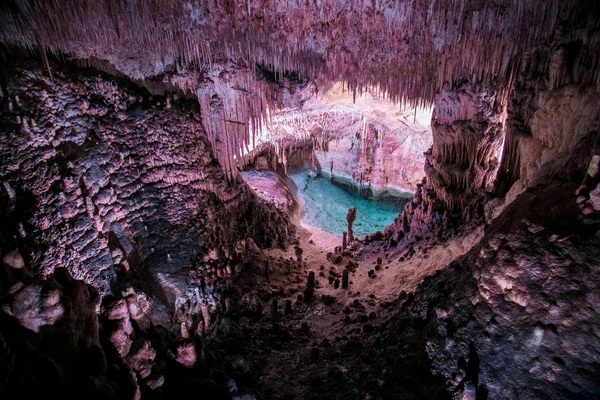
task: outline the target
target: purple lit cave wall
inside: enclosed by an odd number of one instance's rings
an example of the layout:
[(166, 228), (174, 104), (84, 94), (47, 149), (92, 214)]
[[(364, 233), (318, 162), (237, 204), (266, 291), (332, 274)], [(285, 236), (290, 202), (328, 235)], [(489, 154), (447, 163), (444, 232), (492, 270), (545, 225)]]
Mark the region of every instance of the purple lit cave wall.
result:
[(232, 1), (210, 0), (7, 0), (0, 4), (0, 398), (172, 399), (192, 396), (204, 399), (594, 399), (600, 397), (600, 2), (592, 0), (404, 0)]

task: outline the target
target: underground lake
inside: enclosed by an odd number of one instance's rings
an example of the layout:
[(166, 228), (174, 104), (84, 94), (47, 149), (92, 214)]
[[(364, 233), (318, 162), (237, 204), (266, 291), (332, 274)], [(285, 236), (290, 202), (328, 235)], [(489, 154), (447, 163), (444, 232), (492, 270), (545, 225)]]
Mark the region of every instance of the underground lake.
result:
[(330, 177), (314, 173), (309, 169), (288, 171), (290, 185), (294, 190), (302, 209), (302, 224), (319, 228), (336, 236), (342, 237), (342, 232), (347, 230), (346, 216), (349, 208), (357, 207), (357, 216), (353, 226), (356, 238), (382, 230), (394, 220), (401, 212), (410, 195), (397, 193), (388, 191), (381, 199), (365, 198), (361, 197), (358, 191), (352, 191), (332, 183)]

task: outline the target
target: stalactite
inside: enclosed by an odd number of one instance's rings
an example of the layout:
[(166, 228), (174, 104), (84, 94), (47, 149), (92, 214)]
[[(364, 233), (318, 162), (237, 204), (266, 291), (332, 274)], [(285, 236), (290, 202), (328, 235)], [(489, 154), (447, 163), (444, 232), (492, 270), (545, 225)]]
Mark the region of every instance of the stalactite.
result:
[[(149, 8), (145, 2), (111, 0), (99, 3), (93, 0), (82, 0), (71, 8), (59, 0), (38, 1), (10, 0), (14, 7), (5, 7), (0, 13), (3, 21), (10, 21), (0, 27), (0, 41), (32, 50), (43, 48), (53, 53), (76, 53), (75, 42), (82, 48), (101, 48), (109, 52), (128, 46), (138, 49), (148, 49), (162, 56), (179, 60), (186, 67), (212, 66), (213, 61), (226, 58), (243, 61), (246, 65), (271, 64), (276, 77), (280, 77), (287, 70), (296, 70), (311, 76), (325, 74), (331, 79), (344, 79), (355, 96), (372, 86), (395, 102), (406, 102), (412, 105), (431, 104), (445, 82), (451, 82), (460, 77), (473, 77), (480, 80), (496, 77), (509, 78), (526, 50), (550, 37), (559, 18), (587, 19), (587, 25), (597, 29), (599, 25), (593, 2), (551, 0), (542, 5), (536, 0), (511, 1), (489, 4), (478, 0), (438, 2), (430, 4), (416, 0), (410, 0), (394, 6), (394, 12), (384, 14), (377, 8), (365, 13), (362, 5), (335, 0), (307, 4), (305, 8), (283, 3), (266, 13), (262, 19), (254, 18), (252, 10), (261, 8), (261, 3), (251, 0), (229, 7), (226, 2), (209, 2), (204, 5), (175, 1), (162, 1)], [(307, 52), (309, 41), (317, 30), (327, 40), (357, 37), (359, 46), (355, 54), (340, 54), (332, 48), (324, 53)], [(191, 19), (188, 7), (206, 7), (208, 16), (182, 25), (187, 28), (165, 29), (173, 24), (173, 18)], [(347, 23), (340, 26), (327, 24), (326, 15), (342, 16)], [(593, 78), (598, 85), (597, 54)], [(564, 78), (559, 74), (551, 79), (554, 85)], [(406, 46), (402, 41), (407, 36), (411, 38), (411, 46)], [(287, 33), (274, 38), (270, 33), (283, 31)], [(388, 46), (382, 46), (391, 38), (398, 38)], [(442, 45), (433, 38), (444, 38)], [(160, 6), (160, 13), (150, 11)]]
[[(263, 84), (257, 84), (252, 74), (256, 65), (268, 65), (277, 80), (292, 70), (307, 76), (345, 81), (344, 87), (355, 96), (370, 90), (395, 102), (414, 106), (431, 105), (445, 84), (464, 77), (476, 81), (500, 80), (502, 91), (510, 88), (516, 74), (528, 67), (533, 71), (550, 70), (549, 89), (558, 88), (571, 80), (597, 86), (600, 92), (600, 53), (597, 41), (583, 44), (593, 46), (595, 51), (584, 52), (570, 66), (568, 49), (544, 50), (530, 56), (528, 49), (550, 42), (560, 21), (578, 21), (592, 31), (600, 29), (597, 4), (581, 0), (569, 1), (550, 0), (541, 4), (536, 0), (485, 2), (478, 0), (451, 0), (430, 3), (414, 0), (393, 4), (391, 12), (383, 13), (380, 8), (357, 2), (336, 0), (308, 3), (302, 8), (285, 2), (274, 6), (260, 18), (254, 18), (263, 3), (253, 0), (231, 4), (219, 1), (196, 2), (118, 0), (79, 0), (76, 5), (67, 5), (61, 0), (8, 0), (10, 6), (0, 9), (0, 40), (9, 48), (21, 48), (40, 53), (47, 66), (48, 55), (69, 54), (76, 58), (97, 57), (111, 63), (120, 61), (110, 56), (133, 48), (143, 54), (138, 60), (139, 70), (127, 70), (128, 64), (114, 65), (114, 69), (138, 77), (149, 77), (155, 74), (155, 58), (172, 59), (176, 65), (191, 71), (212, 71), (217, 61), (227, 60), (248, 69), (248, 75), (236, 82), (237, 89), (213, 76), (213, 83), (202, 82), (197, 92), (205, 129), (218, 159), (234, 180), (238, 166), (246, 162), (246, 155), (258, 146), (256, 134), (272, 123), (273, 112), (280, 104)], [(463, 143), (441, 143), (434, 146), (433, 155), (438, 164), (453, 163), (475, 166), (488, 158), (491, 146), (477, 150), (478, 142), (468, 139)], [(315, 32), (324, 38), (325, 44), (337, 44), (315, 52), (313, 41)], [(440, 110), (454, 118), (463, 118), (466, 110)], [(213, 94), (222, 100), (222, 105), (211, 105)], [(339, 52), (339, 48), (353, 48), (358, 45), (354, 53)], [(345, 22), (338, 25), (329, 23), (330, 16)], [(366, 139), (368, 127), (365, 119), (363, 133)], [(177, 83), (184, 90), (190, 90), (186, 83)], [(324, 121), (322, 135), (329, 132)], [(272, 32), (286, 32), (276, 36)]]

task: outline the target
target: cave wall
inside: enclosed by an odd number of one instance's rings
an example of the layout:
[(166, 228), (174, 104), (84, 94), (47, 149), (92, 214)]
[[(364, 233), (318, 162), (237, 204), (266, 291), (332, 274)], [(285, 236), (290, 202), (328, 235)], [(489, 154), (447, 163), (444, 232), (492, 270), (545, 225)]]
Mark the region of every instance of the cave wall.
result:
[(305, 101), (313, 95), (316, 89), (314, 83), (305, 78), (291, 74), (278, 75), (260, 66), (248, 66), (243, 63), (239, 64), (230, 61), (222, 64), (214, 64), (203, 71), (196, 85), (195, 93), (203, 116), (202, 123), (214, 153), (222, 166), (229, 180), (238, 177), (238, 170), (253, 160), (255, 149), (259, 152), (266, 145), (273, 140), (264, 130), (271, 125), (274, 113), (279, 109), (301, 107)]
[(403, 327), (418, 327), (427, 338), (425, 348), (434, 373), (446, 379), (449, 390), (458, 398), (484, 398), (495, 399), (518, 398), (596, 398), (600, 393), (597, 379), (600, 356), (597, 298), (600, 273), (597, 220), (583, 218), (575, 202), (573, 193), (577, 185), (572, 182), (555, 182), (548, 186), (531, 190), (521, 195), (500, 214), (479, 245), (432, 277), (428, 277), (406, 303), (404, 317), (398, 318)]
[(425, 154), (424, 179), (418, 184), (412, 201), (407, 203), (401, 216), (397, 217), (392, 225), (386, 228), (389, 238), (389, 246), (394, 247), (401, 241), (401, 251), (415, 241), (440, 239), (451, 234), (450, 225), (465, 225), (482, 222), (483, 210), (486, 194), (493, 191), (505, 137), (505, 100), (497, 89), (493, 86), (470, 83), (463, 81), (452, 86), (448, 85), (436, 98), (431, 123), (433, 142)]
[(296, 84), (296, 91), (287, 90), (283, 92), (289, 99), (282, 109), (276, 110), (264, 131), (257, 138), (259, 143), (274, 145), (275, 153), (264, 152), (268, 162), (260, 164), (267, 168), (269, 159), (283, 165), (283, 169), (310, 168), (341, 183), (356, 189), (366, 196), (378, 195), (388, 190), (412, 194), (425, 175), (423, 168), (425, 160), (424, 154), (432, 142), (430, 123), (431, 109), (391, 103), (380, 91), (373, 89), (356, 96), (342, 83), (308, 81), (303, 85)]
[(429, 144), (430, 134), (427, 129), (417, 131), (407, 127), (403, 129), (391, 129), (387, 126), (376, 122), (363, 123), (358, 123), (356, 133), (328, 142), (326, 151), (316, 150), (315, 154), (320, 168), (324, 174), (339, 179), (350, 181), (359, 188), (375, 195), (389, 189), (399, 192), (410, 193), (416, 189), (416, 185), (420, 183), (425, 173), (423, 169), (424, 153)]
[[(391, 246), (406, 236), (408, 241), (424, 237), (441, 236), (450, 225), (464, 226), (485, 221), (489, 223), (520, 195), (529, 189), (556, 181), (580, 183), (584, 177), (592, 156), (597, 153), (600, 111), (597, 52), (598, 40), (594, 26), (566, 27), (574, 21), (565, 20), (567, 14), (560, 14), (556, 34), (552, 41), (525, 53), (517, 68), (507, 81), (491, 81), (483, 85), (468, 79), (449, 84), (436, 97), (432, 119), (433, 147), (427, 152), (426, 177), (417, 190), (414, 200), (406, 205), (404, 214), (387, 229), (393, 239)], [(581, 202), (588, 202), (587, 195), (594, 187), (586, 187)]]
[[(593, 68), (589, 61), (590, 48), (576, 43), (559, 45), (553, 50), (546, 48), (541, 48), (531, 53), (516, 80), (515, 85), (508, 98), (506, 129), (506, 141), (503, 158), (496, 184), (496, 192), (504, 200), (496, 200), (489, 208), (495, 216), (509, 203), (528, 188), (547, 183), (554, 179), (570, 180), (581, 179), (592, 155), (592, 151), (600, 129), (600, 92), (594, 83)], [(570, 175), (575, 171), (579, 171), (579, 176)]]
[[(424, 181), (416, 187), (415, 196), (388, 232), (391, 246), (449, 234), (448, 223), (452, 218), (463, 226), (487, 204), (492, 225), (483, 242), (462, 259), (427, 280), (407, 302), (397, 319), (424, 340), (434, 372), (443, 378), (458, 398), (598, 398), (598, 247), (597, 219), (581, 216), (574, 192), (598, 143), (599, 3), (590, 1), (527, 2), (438, 2), (428, 7), (424, 2), (380, 3), (315, 2), (308, 11), (289, 2), (280, 8), (257, 1), (248, 2), (247, 9), (225, 2), (195, 4), (147, 2), (142, 9), (137, 2), (82, 2), (81, 7), (65, 8), (63, 2), (12, 2), (0, 12), (0, 41), (6, 46), (39, 51), (48, 68), (19, 68), (6, 74), (2, 86), (0, 190), (2, 252), (18, 247), (35, 274), (48, 277), (46, 294), (36, 284), (1, 288), (13, 314), (30, 313), (20, 296), (36, 295), (48, 321), (57, 316), (56, 292), (66, 305), (69, 297), (80, 298), (90, 339), (81, 348), (95, 348), (97, 326), (91, 311), (99, 302), (90, 288), (87, 296), (61, 296), (72, 285), (54, 281), (51, 272), (61, 266), (107, 293), (115, 276), (146, 278), (145, 270), (189, 278), (188, 269), (199, 257), (196, 285), (231, 274), (231, 266), (216, 262), (236, 256), (241, 240), (251, 235), (260, 245), (283, 243), (290, 229), (285, 218), (257, 202), (245, 186), (222, 170), (233, 171), (233, 157), (252, 141), (248, 127), (238, 127), (245, 117), (262, 118), (271, 99), (246, 93), (249, 86), (218, 72), (198, 92), (195, 78), (216, 59), (236, 59), (269, 64), (275, 72), (290, 69), (346, 80), (353, 91), (379, 83), (392, 99), (435, 104), (434, 137)], [(139, 327), (147, 323), (133, 300), (144, 297), (130, 292), (127, 298), (107, 299), (102, 312), (119, 354), (131, 364), (124, 372), (134, 371), (154, 386), (153, 356), (161, 341), (142, 341)], [(166, 79), (200, 96), (202, 115), (197, 112), (198, 104), (148, 94), (98, 74), (73, 76), (47, 59), (47, 51), (84, 58), (99, 56), (130, 77)], [(195, 334), (210, 322), (192, 291), (174, 319), (181, 336)], [(182, 364), (190, 363), (197, 349), (187, 341), (156, 353), (175, 354)], [(2, 355), (11, 355), (3, 335), (20, 336), (24, 331), (2, 313)], [(171, 279), (166, 286), (176, 295), (186, 288)], [(222, 120), (212, 130), (205, 119), (214, 113)], [(493, 192), (490, 187), (500, 153), (500, 167)], [(104, 370), (101, 360), (87, 365)], [(211, 86), (223, 77), (223, 88)], [(398, 352), (399, 338), (390, 338)], [(169, 335), (162, 331), (153, 338)]]
[[(420, 325), (427, 340), (425, 347), (434, 373), (444, 378), (455, 398), (596, 398), (600, 390), (595, 378), (598, 373), (598, 314), (595, 306), (598, 280), (598, 208), (594, 195), (598, 191), (599, 115), (597, 75), (590, 57), (594, 45), (583, 45), (579, 42), (560, 41), (551, 46), (543, 46), (528, 54), (507, 90), (492, 91), (499, 100), (500, 108), (478, 105), (476, 93), (466, 96), (466, 101), (459, 101), (462, 90), (443, 92), (437, 98), (432, 125), (434, 144), (428, 155), (427, 176), (420, 190), (389, 231), (393, 244), (404, 236), (407, 241), (444, 233), (453, 212), (462, 220), (461, 227), (468, 227), (468, 208), (451, 206), (444, 192), (453, 182), (446, 178), (462, 155), (465, 162), (461, 173), (475, 172), (491, 179), (471, 180), (460, 191), (448, 192), (485, 207), (487, 227), (483, 240), (464, 257), (456, 260), (442, 271), (426, 279), (406, 304), (404, 326)], [(474, 157), (484, 144), (497, 143), (496, 139), (504, 140), (503, 146), (491, 152), (500, 162), (496, 176), (493, 168), (482, 168)], [(460, 148), (475, 131), (483, 139), (467, 152)], [(451, 152), (441, 147), (436, 153), (435, 148), (445, 137), (452, 138)], [(491, 111), (481, 121), (477, 115), (482, 109)], [(439, 114), (452, 117), (440, 121)]]
[(0, 179), (3, 185), (1, 199), (3, 207), (2, 248), (7, 252), (18, 246), (36, 274), (48, 275), (58, 266), (66, 267), (78, 279), (82, 279), (107, 293), (118, 274), (128, 275), (128, 270), (141, 279), (148, 279), (147, 271), (171, 271), (191, 266), (210, 252), (226, 259), (235, 257), (235, 248), (239, 240), (250, 237), (261, 246), (284, 245), (292, 230), (286, 217), (272, 207), (262, 204), (241, 181), (228, 182), (221, 167), (215, 158), (203, 130), (197, 102), (150, 95), (124, 81), (114, 79), (90, 70), (74, 70), (54, 64), (52, 78), (39, 66), (26, 65), (7, 70), (2, 88), (2, 122), (0, 130)]
[(433, 145), (427, 154), (427, 162), (425, 168), (427, 175), (426, 187), (434, 190), (438, 199), (444, 203), (444, 209), (452, 212), (456, 210), (467, 213), (474, 198), (481, 197), (483, 190), (491, 190), (499, 162), (500, 152), (504, 138), (504, 107), (493, 88), (464, 85), (445, 90), (437, 96), (432, 121)]

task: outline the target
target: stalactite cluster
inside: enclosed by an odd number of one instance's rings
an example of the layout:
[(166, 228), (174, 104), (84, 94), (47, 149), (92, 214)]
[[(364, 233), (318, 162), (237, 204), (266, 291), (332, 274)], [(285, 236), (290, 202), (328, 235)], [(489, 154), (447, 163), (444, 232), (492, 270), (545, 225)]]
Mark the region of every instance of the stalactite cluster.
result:
[(445, 203), (446, 209), (464, 211), (475, 196), (479, 196), (481, 190), (490, 190), (499, 164), (499, 153), (504, 139), (505, 99), (496, 98), (494, 89), (486, 87), (458, 88), (442, 92), (437, 99), (432, 122), (432, 129), (434, 140), (431, 151), (427, 154), (428, 186), (434, 190), (438, 198)]
[[(273, 86), (255, 78), (254, 70), (266, 68), (277, 82), (292, 70), (309, 77), (343, 81), (348, 89), (356, 94), (371, 90), (395, 102), (430, 106), (443, 88), (465, 79), (474, 83), (494, 81), (500, 91), (508, 90), (521, 71), (551, 71), (547, 85), (551, 90), (570, 82), (600, 86), (600, 45), (591, 33), (599, 28), (600, 6), (594, 2), (553, 0), (548, 2), (507, 0), (495, 3), (473, 0), (378, 2), (332, 0), (308, 3), (292, 0), (273, 4), (265, 0), (251, 0), (237, 4), (205, 0), (192, 2), (151, 0), (104, 1), (81, 0), (73, 7), (65, 7), (62, 1), (12, 0), (0, 12), (0, 40), (5, 46), (5, 57), (16, 51), (28, 50), (40, 53), (48, 66), (48, 54), (89, 60), (142, 81), (168, 72), (167, 84), (197, 95), (204, 117), (203, 124), (216, 155), (231, 180), (235, 178), (237, 164), (246, 162), (244, 156), (256, 147), (256, 134), (266, 126), (277, 108), (286, 104), (274, 95)], [(463, 115), (449, 115), (457, 111), (437, 103), (438, 112), (459, 121)], [(568, 45), (575, 36), (585, 46), (581, 50)], [(471, 179), (457, 177), (450, 179), (462, 185)], [(571, 29), (560, 29), (568, 23)], [(490, 151), (482, 148), (482, 156)]]
[[(346, 81), (351, 90), (360, 91), (375, 86), (393, 100), (431, 104), (444, 83), (464, 78), (483, 81), (498, 77), (509, 79), (519, 68), (528, 49), (548, 40), (561, 22), (567, 20), (575, 24), (571, 32), (578, 34), (585, 29), (598, 28), (598, 4), (594, 2), (551, 0), (542, 4), (534, 0), (507, 0), (493, 3), (479, 0), (447, 0), (431, 2), (416, 0), (398, 2), (354, 0), (350, 1), (332, 0), (307, 3), (299, 0), (272, 3), (267, 0), (251, 0), (235, 4), (223, 1), (112, 0), (103, 2), (83, 0), (71, 7), (64, 7), (63, 1), (12, 0), (1, 12), (0, 42), (34, 51), (69, 54), (82, 58), (93, 56), (112, 61), (118, 69), (136, 78), (160, 73), (168, 65), (189, 68), (209, 66), (217, 60), (229, 59), (267, 65), (278, 75), (290, 70)], [(148, 53), (135, 55), (142, 62), (135, 67), (123, 65), (118, 58), (129, 49)], [(585, 54), (586, 62), (593, 66), (589, 79), (598, 82), (598, 51)], [(551, 61), (560, 63), (565, 57), (558, 52)], [(560, 81), (564, 76), (552, 75), (552, 81)]]
[[(512, 398), (598, 398), (599, 327), (600, 146), (600, 3), (596, 0), (96, 0), (5, 0), (0, 7), (0, 60), (9, 61), (0, 68), (0, 398), (150, 398), (188, 398), (192, 392), (204, 398), (250, 399), (353, 398), (378, 399), (415, 398), (495, 399)], [(385, 230), (354, 239), (365, 214), (379, 214), (350, 205), (341, 238), (292, 225), (293, 195), (278, 173), (301, 165), (364, 191), (408, 188), (415, 195), (397, 202), (406, 207)], [(307, 172), (296, 193), (317, 180)], [(268, 181), (251, 189), (240, 177)], [(415, 106), (433, 106), (434, 113), (418, 112)]]

